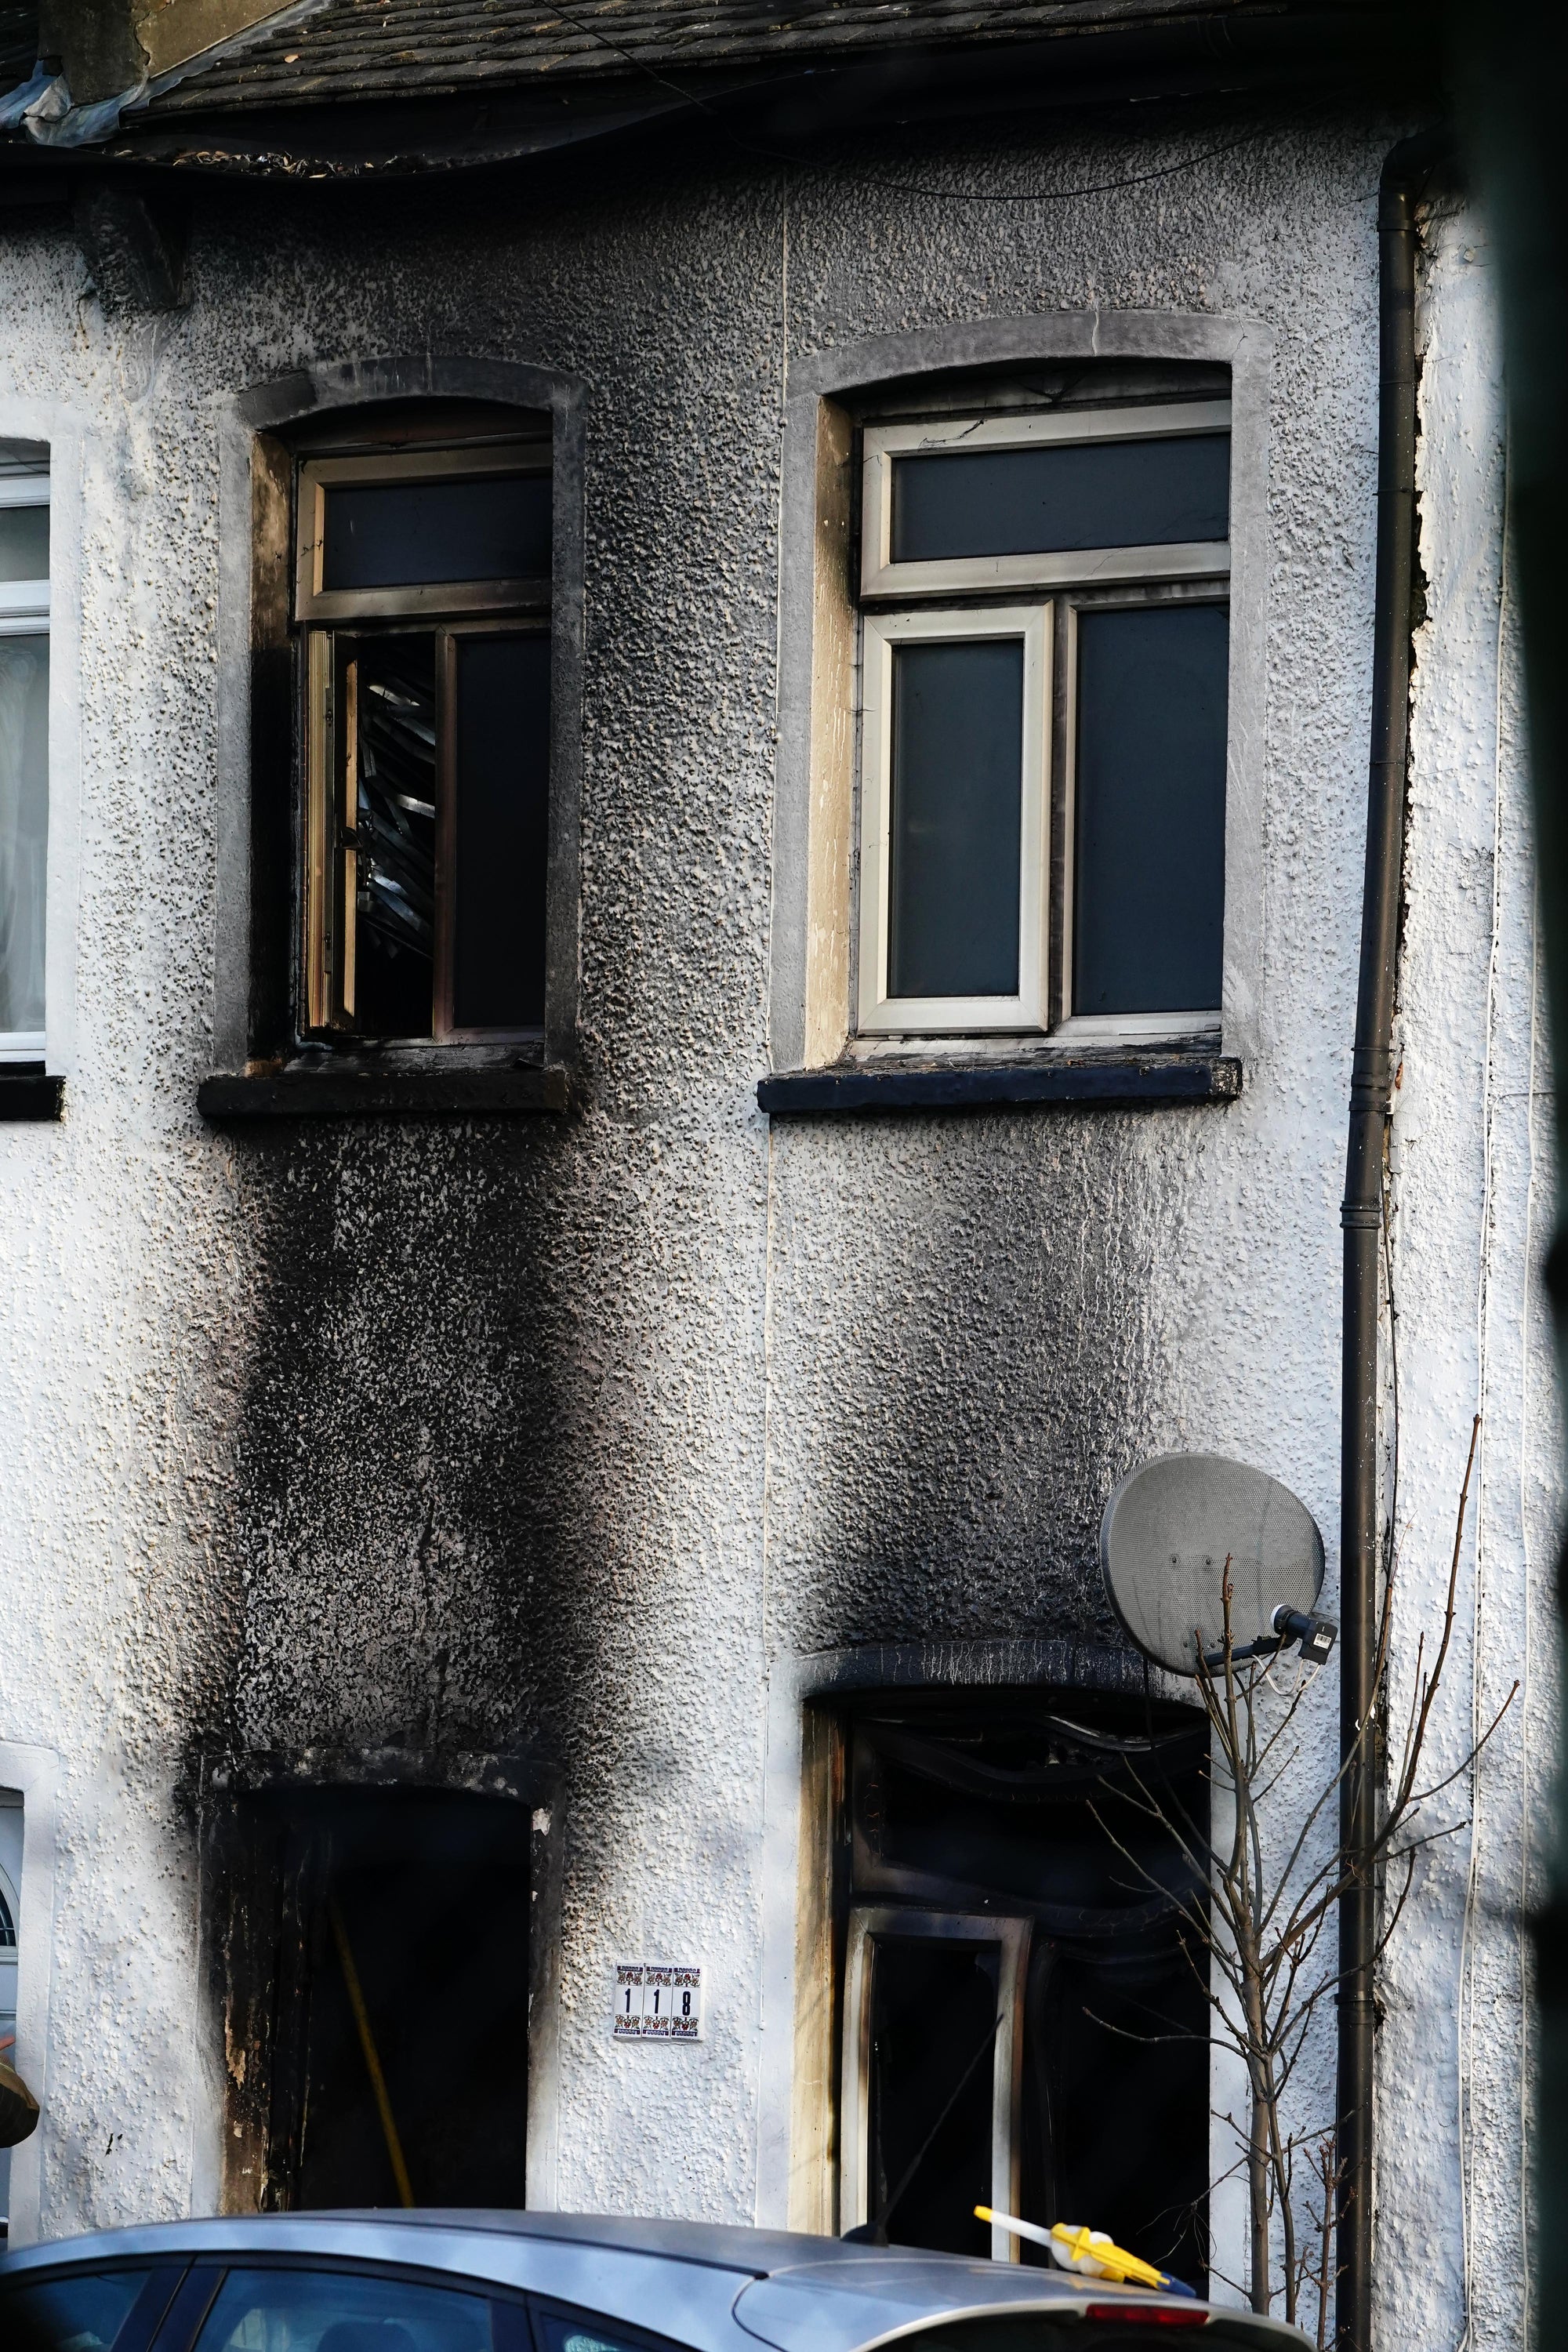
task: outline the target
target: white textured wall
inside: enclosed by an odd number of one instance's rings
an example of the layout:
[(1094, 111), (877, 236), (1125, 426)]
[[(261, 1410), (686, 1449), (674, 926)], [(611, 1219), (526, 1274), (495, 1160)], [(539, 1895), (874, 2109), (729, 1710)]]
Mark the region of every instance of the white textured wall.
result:
[[(753, 2207), (759, 2111), (763, 1742), (768, 1657), (889, 1639), (1110, 1633), (1092, 1562), (1100, 1505), (1130, 1461), (1173, 1444), (1232, 1451), (1285, 1477), (1333, 1539), (1337, 1523), (1340, 1202), (1362, 865), (1373, 531), (1376, 171), (1397, 127), (1321, 125), (1073, 205), (973, 205), (933, 190), (1073, 186), (1119, 175), (1129, 151), (1086, 138), (879, 150), (877, 185), (845, 169), (812, 177), (568, 158), (521, 194), (401, 192), (389, 207), (289, 190), (218, 193), (195, 242), (192, 310), (154, 326), (106, 323), (62, 227), (8, 224), (0, 250), (0, 434), (68, 406), (86, 425), (78, 1060), (62, 1127), (1, 1129), (0, 1736), (60, 1757), (47, 2118), (29, 2158), (44, 2231), (184, 2209), (212, 2178), (215, 2112), (182, 1785), (203, 1746), (390, 1741), (554, 1750), (568, 1769), (560, 2201), (745, 2217)], [(789, 353), (928, 322), (1086, 306), (1224, 310), (1273, 326), (1262, 1051), (1234, 1108), (764, 1124), (751, 1092), (764, 1064), (779, 404)], [(569, 1124), (217, 1135), (195, 1118), (213, 988), (217, 412), (237, 389), (310, 361), (429, 347), (578, 369), (590, 383), (583, 1003), (590, 1108)], [(1420, 645), (1395, 1234), (1402, 1350), (1401, 1658), (1432, 1597), (1479, 1372), (1480, 1232), (1487, 1222), (1482, 1678), (1504, 1688), (1524, 1650), (1526, 1530), (1542, 1609), (1555, 1491), (1546, 1367), (1527, 1303), (1531, 1067), (1530, 887), (1512, 693), (1496, 690), (1500, 479), (1484, 263), (1467, 224), (1444, 230), (1424, 310), (1424, 546), (1433, 605)], [(1468, 1845), (1430, 1863), (1387, 1972), (1383, 2187), (1391, 2336), (1436, 2344), (1459, 2330), (1457, 1994)], [(1552, 1723), (1542, 1660), (1483, 1772), (1466, 2006), (1478, 2308), (1501, 2333), (1518, 2303), (1520, 1798)], [(603, 2027), (608, 1963), (651, 1943), (703, 1954), (715, 1972), (710, 2039), (694, 2052), (611, 2050)], [(1468, 1614), (1441, 1738), (1462, 1753), (1472, 1664)]]
[(1478, 1764), (1427, 1809), (1424, 1828), (1456, 1827), (1422, 1862), (1412, 1912), (1391, 1948), (1382, 1987), (1388, 2019), (1380, 2042), (1383, 2307), (1405, 2341), (1458, 2341), (1467, 2312), (1474, 2345), (1517, 2345), (1524, 2335), (1529, 2136), (1525, 1907), (1534, 1897), (1555, 1725), (1553, 1578), (1560, 1494), (1551, 1339), (1539, 1274), (1552, 1216), (1550, 1075), (1535, 922), (1516, 610), (1505, 590), (1505, 446), (1494, 288), (1485, 232), (1474, 215), (1458, 213), (1434, 224), (1422, 291), (1421, 548), (1428, 609), (1418, 635), (1400, 1041), (1404, 1062), (1394, 1129), (1394, 1284), (1399, 1362), (1398, 1605), (1394, 1685), (1411, 1690), (1418, 1634), (1438, 1634), (1471, 1416), (1482, 1413), (1478, 1476), (1462, 1548), (1455, 1637), (1426, 1779), (1453, 1772), (1518, 1682), (1519, 1693)]

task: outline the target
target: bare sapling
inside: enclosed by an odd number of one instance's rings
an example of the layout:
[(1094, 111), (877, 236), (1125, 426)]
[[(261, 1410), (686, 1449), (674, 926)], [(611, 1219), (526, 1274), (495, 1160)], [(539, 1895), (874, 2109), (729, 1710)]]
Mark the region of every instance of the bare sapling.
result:
[[(1324, 2345), (1332, 2299), (1332, 2220), (1340, 2178), (1331, 2124), (1301, 2132), (1287, 2127), (1287, 2104), (1319, 2011), (1340, 1989), (1336, 1938), (1329, 1935), (1341, 1898), (1369, 1876), (1383, 1898), (1373, 1960), (1382, 1958), (1402, 1918), (1421, 1850), (1465, 1827), (1463, 1819), (1429, 1825), (1431, 1805), (1470, 1770), (1517, 1694), (1518, 1684), (1458, 1765), (1427, 1782), (1421, 1769), (1452, 1643), (1460, 1559), (1481, 1421), (1476, 1416), (1460, 1493), (1440, 1635), (1428, 1661), (1426, 1635), (1420, 1636), (1394, 1763), (1389, 1666), (1395, 1579), (1391, 1556), (1383, 1580), (1373, 1685), (1387, 1759), (1369, 1855), (1352, 1858), (1338, 1842), (1338, 1800), (1348, 1762), (1320, 1780), (1305, 1809), (1291, 1801), (1321, 1668), (1300, 1665), (1285, 1680), (1278, 1655), (1240, 1657), (1232, 1622), (1234, 1591), (1226, 1559), (1216, 1642), (1197, 1631), (1197, 1687), (1210, 1728), (1211, 1823), (1195, 1822), (1165, 1785), (1134, 1769), (1131, 1802), (1173, 1841), (1186, 1866), (1188, 1891), (1177, 1894), (1182, 1945), (1211, 2011), (1210, 2044), (1231, 2049), (1247, 2073), (1247, 2116), (1235, 2128), (1247, 2179), (1249, 2245), (1246, 2289), (1253, 2310), (1300, 2325), (1303, 2306), (1315, 2300), (1317, 2343)], [(1108, 1823), (1102, 1823), (1143, 1884), (1157, 1883)]]

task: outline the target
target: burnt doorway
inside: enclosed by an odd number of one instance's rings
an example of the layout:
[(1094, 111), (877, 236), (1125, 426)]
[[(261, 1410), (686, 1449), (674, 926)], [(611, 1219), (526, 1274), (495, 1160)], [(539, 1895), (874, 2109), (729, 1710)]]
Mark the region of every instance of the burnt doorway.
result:
[[(889, 2241), (984, 2257), (1016, 2244), (973, 2216), (979, 2203), (1038, 2222), (1088, 2224), (1199, 2287), (1205, 2278), (1210, 2121), (1207, 1963), (1184, 1907), (1200, 1900), (1209, 1812), (1206, 1725), (1198, 1710), (1121, 1695), (1066, 1690), (995, 1693), (982, 1701), (919, 1694), (861, 1703), (844, 1722), (843, 1812), (836, 1874), (842, 2026), (839, 2065), (840, 2226), (880, 2224)], [(1024, 2262), (1049, 2259), (1025, 2242)]]
[[(352, 1788), (257, 1794), (237, 1800), (226, 1822), (226, 1879), (241, 1896), (226, 1940), (231, 2102), (245, 2110), (231, 2127), (254, 2148), (254, 2202), (264, 2209), (306, 2210), (353, 2206), (521, 2207), (526, 2201), (531, 1872), (531, 1814), (517, 1801), (465, 1792)], [(237, 2084), (236, 2032), (244, 2036)]]

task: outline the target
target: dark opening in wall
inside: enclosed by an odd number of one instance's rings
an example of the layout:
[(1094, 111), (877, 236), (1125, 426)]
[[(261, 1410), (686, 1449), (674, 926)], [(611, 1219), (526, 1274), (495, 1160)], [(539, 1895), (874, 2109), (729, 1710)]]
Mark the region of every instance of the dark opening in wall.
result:
[[(840, 2227), (881, 2220), (890, 2241), (983, 2256), (993, 2251), (992, 2232), (973, 2212), (982, 2203), (1042, 2223), (1087, 2224), (1197, 2285), (1205, 2276), (1210, 2109), (1206, 1957), (1184, 1925), (1182, 1905), (1202, 1895), (1194, 1861), (1208, 1840), (1209, 1796), (1205, 1719), (1193, 1708), (1082, 1689), (964, 1696), (907, 1693), (858, 1702), (844, 1726), (844, 1818), (837, 1844), (838, 1973), (843, 2013), (839, 2066)], [(1154, 1799), (1170, 1822), (1190, 1824), (1185, 1844), (1149, 1812)], [(1048, 2259), (1025, 2243), (1026, 2263)]]
[(232, 1798), (208, 1836), (226, 1908), (221, 1939), (230, 2092), (229, 2206), (300, 2210), (366, 2205), (523, 2206), (526, 2195), (532, 1833), (529, 1809), (510, 1799), (440, 1790), (351, 1788), (258, 1792)]

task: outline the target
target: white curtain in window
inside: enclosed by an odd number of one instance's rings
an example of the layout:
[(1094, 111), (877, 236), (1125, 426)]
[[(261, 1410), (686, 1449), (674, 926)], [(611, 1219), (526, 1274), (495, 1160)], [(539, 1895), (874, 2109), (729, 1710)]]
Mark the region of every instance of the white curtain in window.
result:
[(41, 1032), (44, 1026), (44, 962), (47, 789), (48, 638), (46, 635), (0, 638), (0, 1034)]

